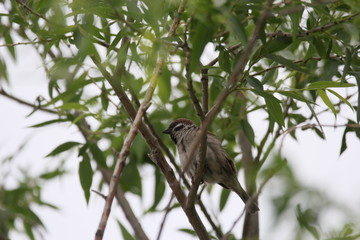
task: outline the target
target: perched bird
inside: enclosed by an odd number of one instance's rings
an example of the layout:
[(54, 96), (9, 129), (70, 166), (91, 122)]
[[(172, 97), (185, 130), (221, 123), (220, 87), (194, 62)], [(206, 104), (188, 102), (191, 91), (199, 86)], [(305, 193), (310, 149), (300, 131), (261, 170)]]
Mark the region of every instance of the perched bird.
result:
[[(249, 201), (250, 197), (241, 186), (237, 178), (237, 174), (234, 162), (229, 156), (223, 148), (220, 141), (212, 134), (208, 132), (207, 135), (207, 144), (203, 177), (203, 181), (210, 183), (218, 183), (223, 187), (234, 191), (242, 200), (246, 205), (247, 210), (251, 213), (256, 213), (259, 209), (255, 202)], [(164, 134), (169, 134), (172, 140), (176, 145), (179, 155), (181, 163), (185, 165), (194, 140), (200, 129), (192, 120), (181, 118), (173, 121), (166, 130), (163, 131)], [(196, 167), (199, 160), (198, 148), (194, 155), (195, 161), (191, 160), (187, 173), (192, 180), (196, 173)]]

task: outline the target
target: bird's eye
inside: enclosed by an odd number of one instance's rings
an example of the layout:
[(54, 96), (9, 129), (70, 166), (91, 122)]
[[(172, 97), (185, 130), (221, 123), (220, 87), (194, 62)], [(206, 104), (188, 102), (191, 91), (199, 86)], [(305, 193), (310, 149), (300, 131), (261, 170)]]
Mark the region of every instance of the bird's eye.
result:
[(184, 128), (185, 127), (182, 123), (181, 125), (175, 127), (174, 130), (174, 131), (178, 131)]

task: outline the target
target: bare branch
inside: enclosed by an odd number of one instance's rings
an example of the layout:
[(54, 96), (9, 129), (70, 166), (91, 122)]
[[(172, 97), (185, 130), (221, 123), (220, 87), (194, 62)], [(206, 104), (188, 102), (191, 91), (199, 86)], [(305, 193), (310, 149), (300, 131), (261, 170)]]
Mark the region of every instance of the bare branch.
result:
[(102, 239), (107, 223), (107, 221), (111, 211), (111, 207), (118, 185), (120, 176), (125, 166), (125, 161), (128, 156), (130, 152), (130, 148), (137, 134), (139, 124), (142, 120), (143, 115), (149, 106), (149, 102), (152, 95), (153, 90), (149, 87), (148, 91), (151, 91), (147, 101), (144, 100), (143, 104), (140, 107), (137, 113), (134, 121), (130, 129), (128, 134), (125, 139), (123, 146), (121, 150), (113, 172), (109, 187), (109, 193), (107, 197), (102, 216), (97, 230), (95, 239), (99, 240)]
[(28, 6), (22, 1), (20, 0), (16, 0), (16, 2), (17, 2), (27, 10), (31, 13), (40, 18), (44, 20), (49, 23), (51, 22), (45, 17), (39, 13), (35, 11)]
[[(296, 35), (296, 37), (302, 37), (307, 36), (313, 33), (320, 32), (322, 32), (339, 24), (341, 24), (345, 22), (350, 21), (355, 17), (359, 16), (360, 14), (360, 13), (357, 13), (350, 15), (340, 20), (333, 22), (327, 24), (322, 26), (318, 27), (305, 31), (301, 32)], [(293, 35), (292, 33), (284, 32), (273, 32), (265, 34), (268, 37), (292, 37)]]
[(165, 213), (162, 221), (160, 225), (159, 231), (158, 233), (157, 240), (160, 240), (162, 232), (163, 229), (166, 221), (167, 217), (171, 210), (171, 204), (174, 198), (174, 194), (172, 194), (170, 199), (165, 209)]
[(0, 95), (1, 95), (17, 102), (23, 105), (25, 105), (34, 109), (35, 110), (41, 110), (41, 111), (53, 114), (62, 115), (59, 112), (51, 109), (48, 109), (38, 105), (32, 104), (14, 96), (7, 93), (4, 89), (0, 88)]
[(235, 87), (249, 59), (250, 54), (254, 47), (259, 36), (259, 33), (265, 21), (268, 16), (271, 4), (272, 4), (272, 0), (268, 0), (256, 24), (255, 29), (251, 38), (244, 50), (240, 58), (236, 64), (232, 73), (230, 76), (228, 81), (223, 91), (219, 95), (215, 103), (208, 113), (207, 113), (200, 129), (199, 134), (194, 141), (194, 143), (189, 153), (189, 156), (187, 160), (184, 165), (184, 172), (186, 172), (195, 153), (201, 141), (200, 140), (204, 134), (206, 134), (208, 128), (211, 123), (217, 114), (226, 98), (231, 92), (233, 87)]
[[(179, 202), (184, 210), (189, 220), (200, 239), (209, 239), (207, 232), (196, 211), (195, 208), (186, 208), (186, 198), (181, 189), (170, 167), (169, 167), (160, 151), (160, 147), (156, 139), (145, 126), (142, 121), (145, 110), (149, 103), (157, 83), (158, 77), (162, 67), (165, 62), (165, 54), (162, 54), (159, 58), (153, 75), (150, 80), (150, 84), (147, 91), (144, 99), (135, 115), (135, 110), (122, 88), (120, 83), (111, 76), (95, 57), (92, 57), (92, 59), (104, 76), (107, 79), (114, 89), (120, 100), (128, 112), (130, 117), (134, 119), (129, 136), (129, 143), (126, 145), (131, 145), (131, 136), (136, 134), (137, 129), (139, 129), (152, 149), (151, 159), (160, 167)], [(110, 212), (110, 208), (106, 207), (103, 214), (96, 237), (96, 239), (102, 239), (102, 235), (105, 228), (107, 219)], [(182, 1), (178, 11), (185, 9), (184, 8), (185, 1)], [(176, 28), (172, 27), (168, 37), (175, 33)], [(180, 20), (177, 20), (173, 22), (176, 26)], [(123, 147), (125, 153), (120, 156), (126, 155), (126, 148)], [(112, 200), (110, 194), (108, 197), (110, 203)], [(116, 171), (116, 173), (121, 173), (121, 171)], [(109, 186), (114, 188), (114, 184)], [(110, 193), (112, 192), (110, 188)]]
[(52, 40), (41, 40), (39, 41), (35, 41), (25, 42), (21, 42), (6, 44), (1, 44), (0, 47), (12, 47), (20, 45), (32, 45), (40, 43), (49, 42)]
[(185, 65), (186, 71), (185, 75), (186, 77), (189, 95), (197, 114), (200, 118), (201, 120), (204, 119), (204, 113), (199, 101), (196, 95), (195, 88), (194, 90), (190, 69), (190, 53), (191, 55), (190, 49), (187, 44), (186, 39), (185, 40), (183, 48), (185, 53)]

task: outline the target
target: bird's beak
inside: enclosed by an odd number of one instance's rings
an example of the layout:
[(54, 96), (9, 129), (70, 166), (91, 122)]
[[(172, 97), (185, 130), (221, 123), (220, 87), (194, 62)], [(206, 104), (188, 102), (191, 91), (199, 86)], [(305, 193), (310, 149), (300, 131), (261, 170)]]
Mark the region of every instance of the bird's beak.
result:
[(165, 134), (170, 134), (170, 132), (169, 128), (163, 131), (161, 132)]

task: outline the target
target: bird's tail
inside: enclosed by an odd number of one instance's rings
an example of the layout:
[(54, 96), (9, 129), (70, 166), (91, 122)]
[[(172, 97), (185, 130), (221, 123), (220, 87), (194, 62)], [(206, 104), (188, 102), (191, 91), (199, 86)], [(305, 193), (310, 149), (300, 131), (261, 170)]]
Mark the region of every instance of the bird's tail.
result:
[(259, 209), (256, 203), (256, 199), (253, 198), (248, 195), (245, 190), (241, 187), (240, 183), (238, 183), (236, 188), (233, 189), (242, 200), (245, 204), (245, 206), (248, 212), (252, 214), (254, 214), (259, 211)]

